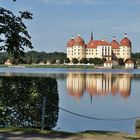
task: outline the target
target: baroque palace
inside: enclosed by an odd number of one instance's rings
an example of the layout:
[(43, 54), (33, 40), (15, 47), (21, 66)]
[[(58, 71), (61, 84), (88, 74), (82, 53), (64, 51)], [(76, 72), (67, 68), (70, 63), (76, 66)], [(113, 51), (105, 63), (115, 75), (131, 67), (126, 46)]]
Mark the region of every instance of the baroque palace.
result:
[(131, 49), (132, 47), (130, 39), (126, 36), (128, 35), (126, 33), (124, 37), (119, 43), (116, 39), (114, 35), (112, 42), (111, 40), (111, 43), (104, 39), (105, 40), (95, 40), (93, 37), (93, 33), (91, 33), (91, 38), (89, 42), (89, 43), (86, 44), (83, 38), (78, 35), (78, 36), (74, 38), (72, 35), (72, 37), (67, 43), (67, 59), (68, 57), (71, 61), (74, 58), (78, 58), (76, 59), (81, 60), (83, 58), (88, 58), (86, 59), (93, 58), (105, 58), (107, 60), (117, 60), (119, 58), (123, 58), (125, 60), (131, 58)]

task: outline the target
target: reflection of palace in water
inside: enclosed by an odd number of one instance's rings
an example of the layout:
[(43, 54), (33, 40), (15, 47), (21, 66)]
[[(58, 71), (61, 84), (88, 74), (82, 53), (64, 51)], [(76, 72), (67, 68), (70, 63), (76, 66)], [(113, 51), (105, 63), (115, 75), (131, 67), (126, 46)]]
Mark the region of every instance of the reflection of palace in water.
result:
[(69, 73), (67, 76), (67, 87), (68, 93), (70, 96), (74, 96), (76, 98), (80, 98), (84, 93), (85, 92), (89, 92), (87, 93), (91, 96), (105, 96), (110, 95), (114, 96), (119, 95), (124, 98), (128, 98), (130, 96), (131, 80), (131, 76), (133, 75), (127, 74), (77, 74)]

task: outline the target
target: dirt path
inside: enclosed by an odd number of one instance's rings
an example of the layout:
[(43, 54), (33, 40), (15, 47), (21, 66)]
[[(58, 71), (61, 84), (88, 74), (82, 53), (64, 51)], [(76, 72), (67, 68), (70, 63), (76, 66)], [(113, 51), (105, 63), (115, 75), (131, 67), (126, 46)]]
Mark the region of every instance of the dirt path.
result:
[(48, 134), (39, 134), (35, 133), (29, 134), (25, 134), (21, 132), (0, 132), (0, 140), (53, 140), (51, 139), (56, 140), (140, 140), (140, 136), (139, 138), (135, 136), (130, 136), (126, 134), (110, 132), (91, 132), (93, 131), (89, 132), (76, 134), (68, 134), (58, 133), (60, 132), (56, 133), (56, 132), (46, 135)]

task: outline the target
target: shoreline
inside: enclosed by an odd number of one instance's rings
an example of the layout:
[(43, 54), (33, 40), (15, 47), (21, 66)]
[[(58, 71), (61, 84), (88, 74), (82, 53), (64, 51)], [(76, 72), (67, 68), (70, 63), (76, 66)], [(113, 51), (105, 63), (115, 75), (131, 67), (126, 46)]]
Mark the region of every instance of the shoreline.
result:
[[(120, 66), (118, 65), (111, 67), (113, 68), (108, 68), (104, 67), (101, 65), (65, 65), (61, 64), (63, 65), (59, 64), (60, 65), (56, 64), (52, 64), (48, 65), (44, 64), (45, 65), (33, 64), (30, 65), (26, 64), (21, 64), (19, 65), (0, 65), (0, 68), (4, 67), (15, 68), (69, 68), (67, 69), (73, 68), (78, 69), (76, 68), (83, 69), (134, 69), (132, 68), (125, 68), (124, 66)], [(140, 67), (137, 67), (138, 70)]]

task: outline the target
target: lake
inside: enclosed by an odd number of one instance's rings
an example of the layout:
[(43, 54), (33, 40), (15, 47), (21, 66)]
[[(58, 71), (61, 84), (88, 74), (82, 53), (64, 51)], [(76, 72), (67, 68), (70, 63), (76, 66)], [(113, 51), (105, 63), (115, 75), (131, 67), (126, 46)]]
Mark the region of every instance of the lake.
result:
[[(105, 69), (74, 69), (40, 68), (0, 68), (1, 84), (5, 79), (5, 77), (13, 77), (15, 78), (6, 80), (13, 82), (12, 80), (16, 79), (16, 77), (23, 77), (14, 81), (20, 82), (24, 81), (24, 87), (27, 86), (27, 90), (29, 87), (29, 83), (35, 83), (30, 85), (32, 88), (35, 84), (37, 88), (33, 89), (37, 91), (43, 90), (39, 97), (40, 99), (44, 96), (46, 97), (47, 95), (42, 95), (44, 89), (44, 92), (55, 89), (53, 92), (52, 97), (46, 98), (57, 104), (57, 109), (52, 109), (55, 115), (55, 125), (52, 125), (53, 129), (67, 131), (71, 132), (75, 132), (89, 130), (117, 131), (121, 131), (133, 134), (135, 133), (135, 126), (136, 118), (140, 118), (140, 109), (139, 105), (140, 95), (140, 69), (127, 69), (129, 70), (121, 69), (122, 70), (114, 69), (109, 70)], [(35, 102), (38, 104), (43, 101), (34, 99), (32, 103)], [(49, 88), (45, 85), (51, 83), (56, 83), (51, 85), (52, 89)], [(57, 99), (57, 93), (58, 91), (59, 101), (55, 101), (53, 99), (53, 95), (55, 100)], [(46, 80), (45, 77), (50, 77), (54, 80), (48, 79), (51, 81)], [(15, 111), (16, 104), (10, 108)], [(24, 77), (33, 77), (29, 79), (21, 79)], [(47, 107), (46, 111), (50, 109), (52, 107)], [(40, 83), (44, 88), (38, 86)], [(20, 87), (18, 82), (18, 92)], [(28, 85), (25, 81), (29, 81)], [(23, 92), (24, 88), (21, 90), (23, 94)], [(10, 90), (9, 92), (14, 91), (15, 90)], [(2, 85), (0, 89), (3, 89)], [(57, 84), (57, 89), (55, 88)], [(51, 91), (49, 95), (51, 96)], [(26, 119), (21, 119), (22, 121)], [(7, 94), (4, 90), (2, 90)], [(25, 98), (29, 98), (28, 96)], [(32, 94), (32, 92), (29, 93)], [(12, 100), (11, 103), (12, 106)]]

